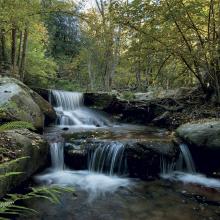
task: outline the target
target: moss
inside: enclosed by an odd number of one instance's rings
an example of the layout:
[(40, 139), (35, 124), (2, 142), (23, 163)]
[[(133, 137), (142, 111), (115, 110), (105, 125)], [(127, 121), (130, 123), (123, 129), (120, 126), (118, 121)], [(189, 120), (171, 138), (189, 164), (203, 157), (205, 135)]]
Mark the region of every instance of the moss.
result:
[(127, 91), (129, 92), (126, 92), (122, 93), (122, 97), (126, 100), (131, 101), (129, 100), (134, 100), (135, 98), (135, 97), (134, 93)]

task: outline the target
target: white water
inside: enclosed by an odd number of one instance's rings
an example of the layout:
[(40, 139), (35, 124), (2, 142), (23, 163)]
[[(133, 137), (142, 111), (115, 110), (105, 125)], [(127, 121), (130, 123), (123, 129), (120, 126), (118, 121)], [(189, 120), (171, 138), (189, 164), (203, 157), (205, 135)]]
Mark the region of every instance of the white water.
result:
[(49, 99), (55, 110), (57, 114), (57, 125), (66, 126), (88, 127), (92, 128), (93, 127), (97, 127), (110, 126), (111, 122), (105, 117), (103, 115), (99, 114), (95, 111), (88, 108), (83, 105), (83, 94), (78, 92), (69, 92), (58, 90), (51, 90), (50, 98)]
[(168, 179), (174, 181), (180, 181), (186, 184), (190, 183), (195, 184), (196, 184), (210, 188), (215, 188), (220, 189), (220, 180), (212, 178), (209, 178), (204, 175), (200, 174), (194, 174), (177, 171), (175, 171), (172, 173), (161, 176), (165, 179)]
[[(186, 171), (189, 173), (196, 173), (196, 170), (194, 162), (192, 156), (188, 147), (186, 144), (181, 144), (179, 145), (181, 152), (181, 154), (185, 163), (186, 167)], [(181, 158), (180, 159), (181, 161)]]
[[(88, 192), (89, 197), (87, 198), (91, 201), (97, 197), (103, 195), (107, 193), (111, 193), (115, 192), (118, 188), (123, 187), (127, 187), (130, 185), (130, 181), (126, 178), (122, 178), (115, 176), (111, 175), (107, 175), (100, 173), (94, 172), (92, 170), (88, 171), (77, 171), (69, 170), (65, 168), (64, 159), (64, 143), (58, 142), (60, 143), (51, 143), (50, 149), (51, 155), (52, 167), (42, 174), (35, 176), (35, 181), (41, 184), (52, 185), (73, 186)], [(116, 164), (122, 162), (122, 156), (123, 152), (122, 151), (123, 147), (121, 145), (115, 144), (112, 149), (108, 148), (109, 152), (105, 152), (109, 155), (105, 157), (103, 153), (104, 160), (106, 163), (110, 162), (109, 174), (113, 174)], [(98, 152), (96, 155), (91, 157), (95, 160), (103, 159), (98, 157)], [(101, 173), (102, 170), (102, 169), (98, 167), (98, 169)], [(91, 166), (93, 166), (92, 163), (91, 161)]]
[(186, 144), (180, 144), (180, 156), (176, 164), (174, 163), (167, 163), (167, 161), (162, 158), (161, 167), (162, 172), (161, 173), (161, 177), (164, 179), (168, 179), (172, 181), (180, 181), (186, 184), (189, 183), (196, 184), (210, 188), (215, 188), (219, 189), (220, 187), (220, 180), (212, 178), (209, 178), (204, 175), (197, 173), (196, 174), (196, 170), (194, 162), (192, 156), (188, 147)]
[(64, 168), (64, 144), (61, 142), (57, 143), (51, 143), (50, 146), (51, 158), (52, 168), (55, 170), (63, 170)]
[(107, 142), (106, 144), (100, 143), (98, 147), (95, 150), (91, 151), (91, 152), (88, 158), (89, 169), (90, 171), (94, 171), (100, 173), (107, 173), (108, 175), (112, 175), (115, 173), (120, 174), (124, 174), (126, 171), (126, 159), (124, 156), (124, 149), (125, 149), (123, 144), (119, 142)]
[(35, 177), (36, 181), (42, 184), (46, 184), (50, 185), (52, 184), (64, 186), (71, 186), (87, 191), (89, 195), (89, 200), (91, 200), (99, 196), (103, 195), (107, 193), (114, 193), (118, 188), (123, 187), (127, 187), (130, 185), (130, 181), (128, 179), (115, 176), (108, 176), (103, 174), (91, 172), (89, 171), (79, 171), (63, 170), (59, 170), (61, 171), (56, 171), (47, 173), (43, 175), (40, 175)]
[[(88, 192), (90, 198), (94, 198), (105, 193), (114, 192), (120, 187), (126, 187), (131, 183), (128, 179), (112, 176), (116, 173), (123, 173), (126, 168), (126, 162), (123, 157), (124, 147), (121, 143), (113, 142), (111, 144), (97, 147), (94, 151), (91, 152), (89, 159), (89, 171), (72, 171), (65, 169), (63, 150), (64, 145), (61, 143), (51, 143), (51, 151), (52, 169), (47, 170), (47, 172), (36, 177), (36, 180), (42, 183), (74, 186), (79, 188)], [(83, 95), (79, 93), (68, 92), (53, 90), (50, 97), (51, 103), (55, 103), (54, 105), (58, 118), (57, 125), (68, 126), (76, 126), (77, 128), (84, 126), (90, 127), (105, 126), (110, 124), (109, 120), (93, 111), (83, 106)], [(197, 174), (193, 160), (187, 145), (181, 143), (180, 148), (181, 154), (177, 163), (168, 163), (165, 158), (161, 158), (161, 167), (162, 173), (160, 177), (174, 181), (181, 181), (185, 183), (191, 183), (213, 188), (220, 188), (220, 181), (216, 179), (208, 178), (201, 174)], [(109, 174), (104, 176), (103, 172)]]
[(179, 160), (178, 158), (177, 162), (170, 162), (166, 160), (166, 158), (161, 157), (161, 175), (165, 175), (170, 174), (176, 171), (183, 171), (189, 173), (196, 173), (196, 170), (194, 162), (192, 156), (188, 147), (186, 144), (181, 144), (179, 145), (180, 151)]

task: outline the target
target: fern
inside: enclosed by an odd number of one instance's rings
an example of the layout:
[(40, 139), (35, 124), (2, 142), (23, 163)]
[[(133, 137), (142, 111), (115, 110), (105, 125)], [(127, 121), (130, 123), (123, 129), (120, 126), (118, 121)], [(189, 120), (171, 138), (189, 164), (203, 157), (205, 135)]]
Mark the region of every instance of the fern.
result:
[(6, 131), (7, 130), (18, 129), (22, 129), (24, 128), (32, 130), (36, 130), (34, 126), (30, 122), (22, 121), (11, 121), (13, 122), (8, 122), (4, 124), (0, 125), (0, 132)]
[[(65, 188), (56, 186), (52, 187), (45, 187), (31, 188), (31, 192), (28, 193), (23, 195), (24, 194), (8, 194), (6, 198), (1, 201), (0, 202), (0, 215), (6, 216), (9, 215), (11, 216), (16, 215), (22, 215), (33, 214), (37, 213), (37, 211), (33, 209), (22, 206), (16, 205), (17, 202), (36, 198), (45, 199), (46, 199), (53, 203), (58, 203), (60, 202), (59, 197), (63, 192), (73, 192), (73, 189), (69, 188)], [(0, 216), (0, 219), (11, 219), (7, 217), (1, 218)]]
[(10, 166), (11, 164), (15, 164), (25, 159), (30, 158), (29, 156), (26, 156), (22, 157), (12, 160), (11, 161), (0, 164), (0, 170), (2, 168), (6, 168)]

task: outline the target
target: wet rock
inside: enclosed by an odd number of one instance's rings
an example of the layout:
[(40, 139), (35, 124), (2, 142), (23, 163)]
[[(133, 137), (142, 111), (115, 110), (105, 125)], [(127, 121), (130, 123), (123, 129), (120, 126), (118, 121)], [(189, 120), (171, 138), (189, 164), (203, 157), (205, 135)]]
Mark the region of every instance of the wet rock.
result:
[(219, 161), (220, 153), (220, 119), (209, 119), (211, 120), (198, 121), (190, 123), (185, 124), (179, 127), (176, 131), (176, 135), (189, 145), (193, 158), (195, 161), (196, 165), (200, 171), (204, 172), (211, 175), (212, 173), (220, 170), (220, 159)]
[[(35, 173), (38, 169), (43, 167), (47, 163), (48, 149), (49, 151), (48, 143), (39, 135), (29, 131), (25, 129), (20, 130), (12, 130), (5, 132), (0, 133), (1, 143), (1, 149), (5, 149), (5, 152), (13, 151), (15, 155), (14, 160), (9, 153), (7, 162), (1, 162), (0, 167), (0, 173), (1, 177), (0, 182), (0, 197), (11, 190), (16, 187)], [(7, 156), (1, 151), (3, 157)]]
[(69, 130), (69, 128), (68, 127), (64, 127), (64, 128), (61, 129), (65, 131)]
[(48, 121), (52, 121), (57, 117), (52, 107), (49, 103), (36, 93), (28, 87), (21, 82), (13, 78), (1, 77), (0, 80), (0, 117), (2, 121), (12, 121), (16, 120), (27, 121), (31, 123), (38, 129), (42, 129), (44, 127), (44, 123), (45, 115)]
[(88, 139), (74, 140), (71, 141), (71, 144), (66, 144), (68, 145), (65, 149), (65, 163), (70, 167), (74, 169), (86, 169), (88, 166), (88, 157), (91, 152), (94, 152), (96, 148), (113, 144), (117, 142), (124, 147), (124, 156), (127, 161), (127, 170), (128, 174), (132, 177), (136, 177), (144, 179), (149, 179), (157, 177), (161, 171), (161, 162), (165, 160), (168, 164), (176, 161), (179, 154), (179, 148), (174, 145), (171, 141), (165, 140), (150, 140), (146, 141), (134, 140), (120, 140), (115, 141), (109, 140), (97, 140), (89, 138)]
[(88, 93), (84, 93), (84, 104), (87, 106), (91, 106), (98, 109), (102, 110), (106, 109), (110, 106), (113, 101), (117, 99), (116, 95), (114, 93), (100, 92), (92, 92)]
[(72, 168), (76, 170), (86, 169), (87, 168), (87, 164), (88, 152), (85, 148), (82, 142), (80, 140), (78, 143), (76, 141), (75, 144), (66, 143), (64, 150), (64, 158), (65, 164)]
[(138, 177), (143, 179), (147, 179), (158, 176), (163, 170), (162, 163), (170, 164), (174, 163), (177, 159), (179, 154), (179, 148), (174, 145), (171, 141), (161, 139), (161, 140), (136, 141), (130, 141), (130, 142), (126, 144), (126, 148), (125, 153), (126, 153), (128, 169), (131, 177)]

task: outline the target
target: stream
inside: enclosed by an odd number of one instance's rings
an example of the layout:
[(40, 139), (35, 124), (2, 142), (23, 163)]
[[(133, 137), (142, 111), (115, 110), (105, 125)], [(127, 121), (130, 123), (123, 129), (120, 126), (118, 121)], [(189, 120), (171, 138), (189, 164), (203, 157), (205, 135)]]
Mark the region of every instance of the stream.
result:
[[(74, 193), (62, 193), (60, 204), (52, 204), (48, 201), (44, 200), (34, 199), (25, 204), (30, 208), (34, 208), (39, 212), (35, 215), (23, 217), (19, 219), (62, 220), (144, 220), (148, 219), (153, 220), (199, 220), (203, 219), (212, 220), (216, 220), (220, 219), (220, 181), (217, 179), (208, 178), (204, 175), (196, 173), (196, 166), (187, 146), (183, 144), (179, 147), (180, 154), (178, 160), (174, 163), (169, 163), (165, 160), (161, 159), (159, 178), (146, 181), (136, 178), (131, 178), (129, 175), (128, 163), (125, 153), (126, 148), (124, 142), (131, 140), (145, 140), (143, 141), (163, 139), (165, 141), (169, 140), (169, 134), (166, 130), (158, 128), (124, 124), (116, 123), (103, 113), (96, 110), (90, 109), (83, 105), (83, 94), (55, 90), (51, 92), (50, 100), (57, 114), (57, 119), (56, 124), (45, 129), (45, 136), (50, 143), (51, 161), (51, 166), (42, 172), (33, 177), (34, 184), (51, 186), (52, 185), (66, 186), (74, 188)], [(74, 145), (75, 149), (78, 150), (78, 142), (82, 143), (87, 138), (91, 138), (96, 141), (102, 141), (93, 149), (88, 152), (86, 165), (86, 169), (76, 169), (74, 170), (66, 165), (64, 155), (67, 144)], [(77, 136), (78, 140), (72, 143), (68, 143), (69, 139), (65, 138), (72, 135)]]

